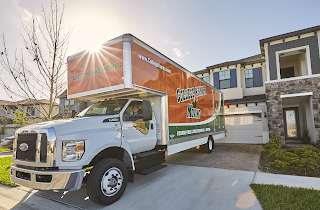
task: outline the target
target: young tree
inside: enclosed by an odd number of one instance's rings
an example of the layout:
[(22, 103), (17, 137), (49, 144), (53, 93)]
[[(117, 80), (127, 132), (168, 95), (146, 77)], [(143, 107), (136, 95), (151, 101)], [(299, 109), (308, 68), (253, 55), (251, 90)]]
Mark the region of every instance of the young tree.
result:
[[(24, 46), (19, 53), (17, 49), (13, 55), (10, 54), (7, 48), (5, 36), (3, 34), (3, 50), (0, 49), (0, 65), (1, 69), (6, 76), (5, 78), (1, 77), (0, 82), (9, 96), (13, 100), (17, 98), (29, 100), (38, 111), (48, 120), (52, 119), (54, 103), (58, 97), (66, 88), (66, 82), (65, 78), (66, 74), (65, 60), (69, 37), (71, 33), (71, 28), (64, 33), (62, 27), (64, 11), (64, 5), (59, 9), (57, 0), (51, 1), (49, 13), (42, 4), (42, 19), (33, 14), (32, 20), (30, 25), (26, 25), (22, 23), (22, 37)], [(42, 104), (39, 102), (39, 98), (46, 98), (49, 102), (49, 109), (41, 108)]]

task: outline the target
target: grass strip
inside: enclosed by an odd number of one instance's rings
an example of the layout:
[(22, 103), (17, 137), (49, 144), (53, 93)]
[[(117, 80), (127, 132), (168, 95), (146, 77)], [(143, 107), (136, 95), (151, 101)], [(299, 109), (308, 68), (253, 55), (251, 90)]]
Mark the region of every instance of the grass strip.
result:
[(255, 184), (251, 184), (250, 187), (254, 190), (255, 194), (261, 205), (264, 210), (273, 210), (306, 209), (311, 210), (320, 208), (320, 191), (311, 189), (300, 188), (292, 187), (288, 187), (281, 185), (273, 185)]
[(13, 187), (18, 186), (14, 184), (10, 181), (10, 166), (12, 162), (12, 157), (10, 156), (11, 157), (6, 157), (0, 158), (0, 183), (5, 185)]
[(9, 151), (10, 151), (10, 149), (6, 149), (0, 148), (0, 152)]

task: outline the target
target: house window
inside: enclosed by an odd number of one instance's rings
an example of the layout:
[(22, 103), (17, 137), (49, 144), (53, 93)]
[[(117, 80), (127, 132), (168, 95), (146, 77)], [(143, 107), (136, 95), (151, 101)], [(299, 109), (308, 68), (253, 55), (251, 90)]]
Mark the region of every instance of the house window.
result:
[(231, 87), (230, 78), (230, 70), (226, 70), (228, 71), (219, 72), (219, 85), (220, 89), (224, 89), (229, 88)]
[(64, 103), (65, 103), (64, 106), (65, 108), (69, 108), (69, 107), (74, 105), (74, 100), (65, 100)]
[(253, 74), (252, 69), (247, 69), (249, 70), (245, 70), (245, 76), (246, 88), (254, 87), (253, 76)]
[(26, 115), (29, 116), (34, 116), (35, 114), (35, 108), (33, 106), (29, 106), (28, 108), (27, 106), (27, 110), (26, 113), (27, 111)]
[(209, 76), (204, 77), (200, 78), (202, 79), (206, 82), (209, 83)]

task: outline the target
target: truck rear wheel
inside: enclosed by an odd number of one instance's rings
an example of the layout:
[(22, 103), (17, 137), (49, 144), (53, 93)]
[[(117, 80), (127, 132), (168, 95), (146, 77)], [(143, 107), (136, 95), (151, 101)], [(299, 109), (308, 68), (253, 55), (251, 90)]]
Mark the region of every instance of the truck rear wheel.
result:
[(115, 202), (120, 199), (125, 190), (127, 183), (128, 177), (127, 170), (123, 162), (117, 159), (113, 158), (109, 158), (102, 160), (95, 165), (91, 171), (88, 178), (86, 186), (87, 193), (90, 199), (94, 202), (101, 205), (109, 205)]
[(201, 146), (202, 152), (207, 153), (211, 153), (214, 147), (214, 141), (211, 135), (210, 137), (209, 135), (207, 143)]

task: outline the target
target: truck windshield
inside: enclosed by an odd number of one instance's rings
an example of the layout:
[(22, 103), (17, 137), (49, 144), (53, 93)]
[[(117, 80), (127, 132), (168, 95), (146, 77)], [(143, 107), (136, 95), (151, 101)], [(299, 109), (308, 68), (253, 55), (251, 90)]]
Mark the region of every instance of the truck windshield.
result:
[(105, 115), (110, 115), (119, 114), (119, 113), (127, 102), (129, 100), (125, 99), (119, 99), (117, 100), (109, 100), (93, 104), (83, 116), (84, 117), (92, 116)]

